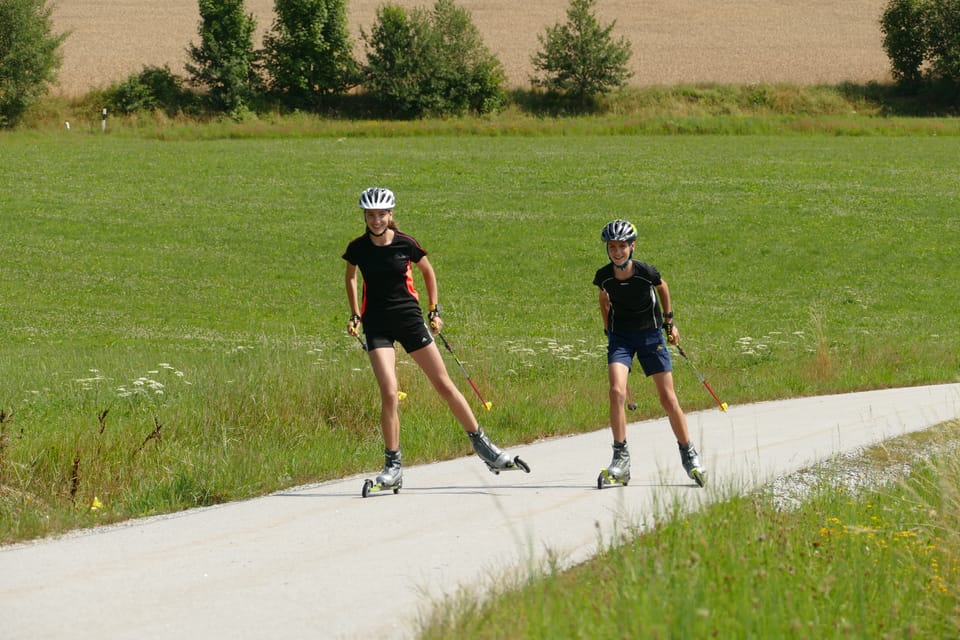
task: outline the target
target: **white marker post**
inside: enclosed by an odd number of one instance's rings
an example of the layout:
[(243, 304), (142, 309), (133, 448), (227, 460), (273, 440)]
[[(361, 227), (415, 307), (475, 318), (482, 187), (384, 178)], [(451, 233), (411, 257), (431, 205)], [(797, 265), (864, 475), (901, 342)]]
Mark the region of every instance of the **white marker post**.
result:
[(107, 112), (107, 108), (103, 108), (102, 110), (101, 131), (105, 132), (106, 128)]

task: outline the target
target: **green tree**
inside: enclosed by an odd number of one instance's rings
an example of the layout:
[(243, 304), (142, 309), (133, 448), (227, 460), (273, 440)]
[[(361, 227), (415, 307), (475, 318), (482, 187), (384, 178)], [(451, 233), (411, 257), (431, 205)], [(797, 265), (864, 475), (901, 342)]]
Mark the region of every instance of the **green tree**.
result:
[(265, 36), (265, 65), (271, 77), (271, 88), (283, 96), (290, 106), (313, 108), (322, 106), (324, 97), (342, 93), (356, 82), (358, 70), (351, 53), (352, 47), (347, 26), (345, 0), (275, 0), (276, 19), (271, 32)]
[(414, 21), (404, 8), (395, 4), (386, 4), (377, 8), (377, 18), (369, 35), (361, 29), (361, 34), (366, 46), (367, 62), (363, 72), (365, 90), (390, 111), (400, 115), (412, 115), (421, 112), (419, 105), (419, 89), (426, 81), (426, 71), (417, 63), (425, 54), (427, 34), (418, 32), (425, 25)]
[(416, 8), (409, 12), (396, 4), (387, 4), (378, 9), (376, 22), (370, 34), (362, 33), (367, 49), (367, 63), (364, 69), (364, 89), (389, 113), (405, 117), (419, 117), (429, 115), (459, 115), (470, 112), (479, 114), (492, 112), (505, 102), (505, 74), (501, 63), (486, 47), (469, 13), (451, 0), (437, 0), (432, 11)]
[(190, 61), (186, 67), (193, 83), (209, 90), (209, 99), (212, 109), (235, 113), (248, 108), (259, 90), (258, 57), (252, 45), (256, 24), (253, 14), (244, 14), (244, 0), (199, 0), (200, 23), (198, 28), (201, 41), (199, 46), (191, 45), (188, 50)]
[(922, 79), (922, 65), (926, 56), (926, 37), (924, 32), (922, 3), (926, 0), (891, 0), (882, 13), (880, 25), (883, 36), (882, 44), (890, 60), (894, 79), (903, 84), (914, 84)]
[(944, 82), (960, 86), (960, 0), (890, 0), (881, 16), (880, 25), (883, 35), (883, 46), (891, 62), (892, 74), (897, 81), (903, 84), (915, 85), (922, 80)]
[(571, 0), (567, 13), (567, 22), (548, 27), (538, 38), (541, 48), (531, 59), (533, 66), (540, 74), (531, 78), (535, 84), (563, 94), (582, 102), (624, 86), (631, 75), (626, 65), (631, 55), (631, 45), (625, 37), (614, 40), (611, 34), (616, 22), (602, 28), (593, 12), (597, 0)]
[(62, 60), (60, 48), (67, 34), (54, 35), (52, 31), (51, 10), (44, 0), (0, 0), (0, 127), (13, 127), (20, 121), (28, 108), (47, 92), (50, 83), (54, 82)]
[(960, 83), (960, 0), (929, 0), (926, 6), (925, 22), (929, 55), (932, 75), (936, 78), (946, 80), (953, 83)]

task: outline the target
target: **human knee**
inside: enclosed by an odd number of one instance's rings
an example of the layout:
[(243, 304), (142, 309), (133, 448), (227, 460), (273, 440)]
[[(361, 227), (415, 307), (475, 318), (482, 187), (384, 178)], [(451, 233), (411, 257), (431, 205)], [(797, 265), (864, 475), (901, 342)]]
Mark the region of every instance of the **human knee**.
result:
[(381, 402), (384, 408), (397, 406), (399, 400), (397, 387), (381, 387), (380, 392), (381, 398)]
[(443, 398), (448, 400), (455, 397), (460, 393), (458, 389), (449, 376), (445, 375), (434, 377), (431, 381), (436, 392)]
[(682, 412), (677, 395), (672, 389), (664, 389), (659, 391), (658, 395), (659, 401), (663, 409), (670, 415)]
[(609, 392), (609, 396), (611, 403), (618, 404), (623, 404), (626, 400), (626, 388), (622, 386), (618, 385), (611, 385)]

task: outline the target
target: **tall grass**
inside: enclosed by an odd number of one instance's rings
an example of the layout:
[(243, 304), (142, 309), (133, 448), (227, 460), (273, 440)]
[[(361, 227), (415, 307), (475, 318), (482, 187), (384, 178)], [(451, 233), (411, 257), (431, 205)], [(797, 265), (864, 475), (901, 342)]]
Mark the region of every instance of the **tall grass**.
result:
[[(567, 135), (341, 137), (317, 136), (165, 141), (125, 132), (36, 131), (0, 134), (0, 168), (7, 186), (0, 207), (0, 282), (0, 407), (4, 412), (0, 453), (0, 541), (18, 540), (92, 524), (254, 495), (293, 484), (370, 470), (379, 460), (378, 403), (370, 367), (355, 341), (346, 336), (342, 250), (364, 228), (355, 202), (361, 188), (380, 183), (397, 191), (399, 227), (421, 239), (438, 271), (447, 335), (494, 408), (480, 419), (502, 444), (606, 427), (606, 380), (593, 274), (605, 261), (598, 230), (612, 217), (631, 217), (643, 231), (637, 255), (660, 267), (671, 287), (686, 347), (728, 403), (829, 392), (956, 380), (960, 345), (957, 323), (959, 263), (953, 257), (958, 191), (955, 139), (938, 136), (702, 136), (582, 135), (575, 126)], [(413, 463), (465, 454), (470, 447), (449, 413), (407, 357), (400, 357), (405, 458)], [(680, 367), (676, 379), (685, 409), (706, 408), (712, 402), (693, 375)], [(659, 414), (656, 398), (640, 386), (638, 419)]]
[(502, 588), (486, 600), (463, 595), (440, 606), (422, 624), (421, 638), (499, 638), (505, 636), (528, 638), (662, 638), (685, 637), (758, 638), (863, 638), (956, 637), (960, 630), (957, 595), (960, 584), (960, 503), (957, 455), (959, 422), (937, 430), (947, 443), (930, 460), (915, 463), (907, 476), (895, 476), (871, 488), (853, 487), (844, 478), (870, 471), (871, 461), (816, 472), (817, 483), (804, 488), (804, 499), (787, 508), (769, 488), (750, 495), (732, 495), (730, 499), (690, 514), (680, 504), (666, 505), (653, 532), (638, 530), (626, 544), (610, 544), (596, 558), (567, 572), (546, 569), (545, 575), (530, 575), (514, 589)]

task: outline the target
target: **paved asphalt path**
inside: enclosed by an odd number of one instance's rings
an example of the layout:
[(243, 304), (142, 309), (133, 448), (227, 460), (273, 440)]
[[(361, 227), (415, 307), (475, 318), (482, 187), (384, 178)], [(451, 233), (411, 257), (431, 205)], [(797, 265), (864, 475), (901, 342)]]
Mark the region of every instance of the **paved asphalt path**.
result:
[(292, 489), (261, 498), (125, 523), (33, 543), (0, 547), (0, 639), (171, 638), (406, 638), (414, 636), (417, 619), (442, 597), (460, 592), (479, 593), (505, 575), (523, 575), (550, 559), (566, 564), (584, 560), (625, 529), (647, 526), (658, 505), (678, 499), (691, 508), (790, 473), (836, 453), (848, 451), (960, 416), (960, 383), (751, 404), (687, 415), (711, 484), (701, 490), (685, 477), (665, 418), (630, 424), (633, 479), (628, 487), (596, 490), (596, 476), (610, 458), (610, 430), (544, 441), (510, 450), (527, 460), (534, 471), (490, 474), (476, 457), (406, 468), (402, 492), (360, 497), (363, 476)]

